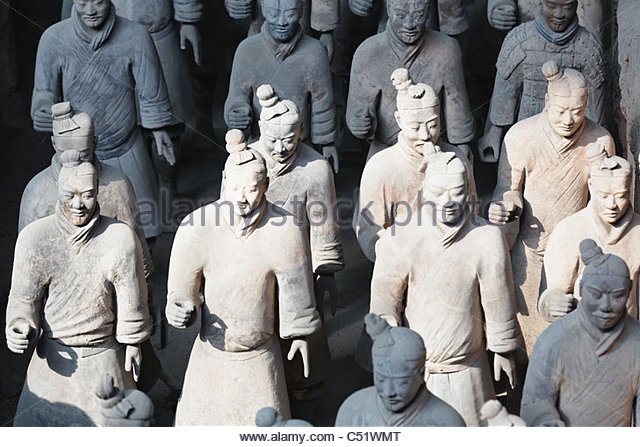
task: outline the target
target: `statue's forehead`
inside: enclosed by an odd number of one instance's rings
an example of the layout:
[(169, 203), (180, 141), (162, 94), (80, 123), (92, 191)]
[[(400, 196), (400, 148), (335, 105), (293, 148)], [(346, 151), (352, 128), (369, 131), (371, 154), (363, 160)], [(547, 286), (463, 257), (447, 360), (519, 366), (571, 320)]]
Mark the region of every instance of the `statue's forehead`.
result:
[(294, 9), (298, 8), (300, 0), (264, 0), (264, 6), (269, 8), (281, 10), (285, 10)]
[(68, 191), (82, 191), (80, 192), (88, 191), (94, 189), (95, 177), (92, 175), (83, 175), (72, 174), (68, 175), (61, 175), (59, 178), (59, 188)]
[(427, 5), (428, 1), (422, 0), (423, 1), (417, 0), (389, 0), (393, 9), (402, 10), (409, 10), (413, 11), (420, 10), (425, 10)]
[(617, 176), (607, 175), (608, 176), (600, 175), (592, 175), (591, 179), (594, 189), (601, 191), (612, 192), (628, 192), (630, 188), (629, 175), (622, 176), (622, 175)]

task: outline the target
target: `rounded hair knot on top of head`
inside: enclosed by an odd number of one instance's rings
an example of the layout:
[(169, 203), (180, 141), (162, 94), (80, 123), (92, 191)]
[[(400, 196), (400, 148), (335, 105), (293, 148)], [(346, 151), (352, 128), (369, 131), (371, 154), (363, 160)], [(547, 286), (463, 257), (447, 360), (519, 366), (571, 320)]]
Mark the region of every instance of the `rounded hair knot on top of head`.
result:
[(563, 71), (556, 61), (552, 60), (548, 60), (550, 61), (545, 62), (542, 67), (542, 71), (545, 76), (549, 82), (553, 82), (561, 78), (563, 74)]
[(406, 68), (399, 68), (394, 70), (391, 76), (391, 81), (397, 91), (397, 97), (396, 101), (398, 110), (415, 110), (419, 109), (432, 108), (437, 110), (436, 114), (439, 114), (439, 99), (434, 90), (429, 85), (422, 83), (414, 84)]
[(563, 69), (555, 60), (549, 60), (543, 64), (541, 69), (548, 82), (548, 94), (553, 95), (566, 97), (577, 96), (584, 97), (588, 96), (588, 87), (584, 75), (576, 70), (568, 68)]
[(613, 156), (609, 157), (603, 144), (597, 143), (592, 145), (588, 148), (586, 153), (590, 166), (590, 177), (604, 177), (611, 178), (615, 177), (620, 178), (631, 178), (632, 173), (630, 163), (624, 158), (617, 156)]
[(404, 327), (391, 327), (388, 322), (378, 315), (370, 313), (364, 316), (366, 330), (373, 342), (372, 351), (372, 357), (380, 356), (388, 358), (400, 359), (405, 361), (414, 362), (421, 366), (425, 364), (426, 350), (421, 336), (411, 329)]
[(259, 153), (251, 149), (247, 146), (243, 132), (238, 129), (230, 129), (225, 135), (226, 149), (229, 155), (225, 163), (225, 169), (232, 167), (245, 167), (257, 173), (266, 173), (267, 171), (265, 160)]
[(280, 100), (270, 84), (263, 84), (256, 90), (256, 95), (262, 108), (260, 115), (260, 120), (264, 122), (277, 121), (278, 124), (287, 125), (293, 125), (301, 122), (301, 118), (299, 110), (295, 103), (289, 100)]
[(590, 239), (586, 239), (580, 242), (579, 248), (581, 259), (585, 266), (583, 274), (583, 279), (590, 276), (611, 276), (630, 280), (630, 274), (627, 264), (619, 257), (615, 255), (603, 253), (602, 249), (598, 246), (594, 240)]

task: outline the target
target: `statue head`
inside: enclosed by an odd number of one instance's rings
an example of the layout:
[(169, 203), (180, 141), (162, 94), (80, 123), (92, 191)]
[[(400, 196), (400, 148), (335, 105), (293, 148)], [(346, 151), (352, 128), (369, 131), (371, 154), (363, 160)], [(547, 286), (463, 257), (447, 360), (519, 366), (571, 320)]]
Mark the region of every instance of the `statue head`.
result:
[(61, 161), (61, 154), (66, 151), (71, 150), (78, 152), (82, 162), (94, 162), (96, 140), (93, 121), (89, 115), (85, 113), (79, 113), (75, 114), (69, 102), (64, 102), (55, 104), (51, 107), (53, 120), (53, 130), (52, 143), (59, 161)]
[(425, 202), (433, 205), (437, 221), (447, 225), (455, 225), (462, 216), (467, 205), (468, 195), (468, 177), (464, 163), (453, 152), (438, 152), (428, 158), (428, 163), (423, 184), (423, 194)]
[(542, 0), (542, 13), (547, 22), (550, 29), (558, 33), (561, 33), (565, 31), (573, 21), (577, 13), (578, 0)]
[(586, 151), (591, 165), (589, 182), (590, 200), (595, 212), (602, 221), (608, 224), (614, 224), (625, 215), (631, 206), (631, 187), (632, 177), (631, 166), (627, 160), (617, 156), (608, 157), (604, 146), (600, 144), (594, 144)]
[(387, 0), (387, 9), (389, 25), (398, 38), (404, 43), (408, 45), (416, 43), (424, 33), (430, 4), (432, 0)]
[(302, 133), (302, 123), (301, 116), (297, 107), (291, 100), (280, 100), (270, 85), (266, 84), (259, 87), (256, 93), (262, 108), (259, 121), (260, 137), (260, 142), (274, 161), (282, 163), (291, 157), (297, 150)]
[(103, 375), (96, 388), (95, 393), (103, 426), (114, 427), (146, 427), (150, 426), (153, 419), (154, 411), (154, 406), (152, 400), (143, 392), (136, 389), (126, 389), (122, 390), (115, 386), (113, 378), (109, 373)]
[(96, 30), (100, 29), (108, 17), (111, 5), (111, 0), (73, 0), (76, 12), (84, 25), (88, 28)]
[(61, 205), (62, 211), (67, 220), (76, 226), (84, 226), (92, 218), (97, 206), (98, 182), (98, 174), (93, 164), (82, 161), (81, 155), (77, 151), (70, 150), (62, 153), (62, 165), (58, 179), (58, 183), (59, 201)]
[(626, 303), (632, 286), (629, 269), (626, 264), (620, 257), (610, 254), (604, 254), (594, 241), (587, 238), (580, 243), (581, 258), (585, 266), (580, 283), (580, 294), (582, 298), (582, 305), (590, 322), (597, 328), (603, 331), (611, 330), (623, 317), (626, 311)]
[(425, 143), (430, 142), (437, 146), (440, 136), (440, 106), (438, 96), (430, 86), (424, 83), (414, 84), (410, 77), (407, 69), (399, 68), (392, 73), (391, 80), (397, 91), (397, 110), (394, 115), (406, 143), (422, 155)]
[(302, 5), (301, 0), (264, 0), (262, 8), (264, 17), (271, 35), (278, 42), (285, 43), (290, 41), (295, 34), (298, 28)]
[(563, 69), (554, 61), (547, 61), (541, 69), (548, 80), (548, 89), (545, 98), (545, 112), (553, 128), (560, 136), (568, 138), (575, 134), (584, 122), (588, 97), (588, 87), (584, 76), (578, 71), (571, 69)]
[(387, 410), (394, 412), (400, 412), (412, 402), (424, 382), (426, 351), (422, 337), (411, 329), (403, 327), (392, 327), (383, 319), (377, 315), (369, 313), (365, 317), (366, 331), (373, 340), (372, 353), (374, 384), (380, 399)]
[(235, 128), (226, 133), (226, 148), (229, 153), (223, 174), (224, 189), (221, 198), (233, 204), (234, 214), (239, 217), (246, 217), (257, 208), (261, 202), (268, 187), (268, 181), (266, 164), (264, 159), (257, 151), (247, 148), (242, 131)]

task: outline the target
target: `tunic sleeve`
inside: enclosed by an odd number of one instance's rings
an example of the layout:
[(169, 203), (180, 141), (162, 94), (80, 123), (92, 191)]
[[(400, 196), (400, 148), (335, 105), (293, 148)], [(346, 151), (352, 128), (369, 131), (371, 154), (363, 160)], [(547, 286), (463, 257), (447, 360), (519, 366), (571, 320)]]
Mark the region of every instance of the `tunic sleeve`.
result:
[(382, 316), (391, 316), (399, 327), (402, 323), (402, 311), (404, 294), (408, 284), (409, 271), (405, 253), (401, 253), (393, 237), (390, 237), (381, 239), (376, 247), (376, 253), (377, 259), (375, 263), (371, 285), (371, 297), (370, 312)]
[(526, 54), (520, 45), (520, 41), (525, 34), (520, 34), (523, 29), (522, 25), (511, 30), (505, 39), (501, 48), (496, 65), (497, 70), (490, 108), (490, 120), (493, 125), (500, 126), (509, 126), (515, 123), (517, 119), (523, 85), (521, 64), (526, 58)]
[(125, 222), (130, 228), (134, 229), (142, 248), (144, 272), (146, 278), (150, 277), (154, 269), (151, 254), (147, 243), (145, 234), (139, 218), (140, 213), (133, 188), (128, 178), (124, 178), (124, 187), (125, 191), (122, 196), (126, 203), (122, 207), (122, 216), (114, 216), (119, 220)]
[(141, 125), (147, 129), (158, 129), (179, 123), (173, 115), (164, 77), (156, 49), (148, 32), (140, 25), (141, 29), (135, 43), (132, 70), (135, 81), (136, 92), (139, 102)]
[(6, 324), (7, 330), (19, 321), (26, 321), (34, 332), (38, 333), (40, 326), (40, 312), (43, 297), (48, 285), (47, 273), (43, 262), (46, 256), (47, 249), (52, 250), (39, 242), (33, 232), (28, 229), (20, 233), (16, 242), (11, 284), (6, 313)]
[(447, 40), (451, 40), (447, 57), (448, 67), (447, 73), (443, 76), (444, 84), (443, 113), (445, 118), (447, 137), (448, 142), (455, 145), (468, 143), (473, 140), (475, 133), (475, 128), (473, 116), (470, 109), (468, 96), (465, 82), (462, 55), (459, 46), (456, 41), (451, 38), (445, 36)]
[(274, 272), (278, 287), (279, 328), (280, 338), (287, 339), (308, 336), (320, 329), (320, 319), (316, 307), (313, 289), (313, 283), (311, 271), (307, 238), (302, 229), (293, 225), (283, 230), (279, 237), (282, 262)]
[[(206, 208), (201, 208), (185, 218), (177, 230), (171, 250), (169, 264), (167, 294), (167, 306), (176, 302), (192, 304), (197, 311), (203, 303), (203, 299), (200, 293), (204, 266), (201, 246), (207, 242), (200, 237), (200, 241), (196, 233), (199, 223), (203, 221), (200, 213), (204, 213)], [(187, 222), (196, 222), (196, 225), (192, 225)]]
[(358, 202), (356, 210), (355, 223), (355, 231), (357, 239), (362, 251), (369, 260), (374, 262), (376, 258), (375, 250), (375, 246), (380, 236), (380, 232), (389, 227), (392, 223), (392, 198), (387, 196), (385, 185), (384, 177), (377, 168), (378, 160), (374, 157), (365, 166), (361, 181)]
[(310, 139), (314, 144), (322, 146), (332, 144), (335, 140), (335, 133), (336, 129), (335, 120), (335, 112), (332, 81), (330, 65), (326, 51), (323, 46), (316, 52), (314, 64), (309, 67), (316, 67), (308, 73), (310, 100)]
[(32, 97), (31, 112), (31, 116), (34, 121), (34, 130), (41, 132), (52, 132), (52, 117), (46, 124), (40, 123), (35, 120), (36, 112), (40, 110), (50, 111), (52, 105), (63, 100), (61, 63), (63, 63), (63, 56), (60, 52), (59, 38), (53, 34), (50, 30), (45, 31), (40, 40), (37, 52), (34, 79), (34, 88)]
[(127, 237), (122, 239), (123, 250), (118, 253), (119, 257), (116, 264), (111, 281), (115, 292), (117, 303), (116, 326), (116, 338), (120, 343), (132, 345), (141, 343), (149, 337), (151, 332), (148, 304), (147, 288), (144, 279), (142, 249), (138, 239), (130, 228), (120, 224), (125, 228)]
[(310, 23), (312, 29), (321, 32), (330, 32), (337, 28), (340, 21), (340, 0), (311, 0)]
[(450, 36), (456, 36), (461, 34), (469, 28), (469, 21), (467, 17), (463, 0), (438, 0), (439, 27), (440, 31)]
[[(346, 123), (349, 129), (355, 137), (362, 139), (369, 139), (375, 134), (377, 117), (376, 104), (381, 93), (380, 89), (370, 66), (371, 62), (370, 55), (361, 47), (367, 43), (366, 40), (355, 53), (352, 64), (349, 86), (346, 115)], [(371, 122), (371, 126), (368, 132), (364, 132), (356, 128), (364, 125), (363, 117), (369, 116)]]
[[(253, 89), (249, 74), (254, 72), (255, 68), (248, 65), (255, 62), (246, 50), (247, 46), (244, 40), (238, 47), (234, 56), (230, 78), (228, 95), (224, 105), (224, 119), (227, 126), (231, 127), (229, 120), (230, 114), (235, 110), (242, 107), (247, 107), (252, 115)], [(252, 121), (257, 121), (257, 117), (252, 117)]]
[(517, 348), (517, 342), (520, 335), (520, 329), (517, 321), (515, 297), (509, 250), (498, 228), (491, 226), (485, 227), (490, 233), (485, 238), (486, 246), (478, 268), (479, 292), (485, 319), (487, 344), (487, 348), (496, 353), (505, 353), (513, 351)]
[(203, 11), (203, 6), (201, 0), (173, 0), (174, 10), (174, 17), (177, 22), (194, 24), (200, 21)]
[(307, 203), (309, 215), (311, 249), (313, 270), (317, 274), (327, 274), (339, 271), (344, 268), (344, 261), (342, 251), (342, 245), (337, 211), (336, 196), (333, 174), (326, 160), (318, 160), (319, 169), (310, 189)]
[(525, 160), (521, 151), (522, 143), (518, 144), (515, 137), (510, 130), (505, 137), (499, 159), (497, 184), (491, 201), (512, 201), (518, 208), (518, 214), (523, 210), (523, 197), (522, 192), (525, 179)]

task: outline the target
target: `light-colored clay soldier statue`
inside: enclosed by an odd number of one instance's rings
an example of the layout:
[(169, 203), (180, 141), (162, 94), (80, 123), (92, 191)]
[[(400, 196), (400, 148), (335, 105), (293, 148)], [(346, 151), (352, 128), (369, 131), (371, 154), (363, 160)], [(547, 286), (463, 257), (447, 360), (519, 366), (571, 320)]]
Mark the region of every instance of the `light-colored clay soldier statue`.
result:
[[(293, 358), (297, 352), (301, 353), (305, 376), (309, 376), (307, 338), (321, 327), (314, 299), (308, 233), (285, 211), (268, 202), (265, 196), (268, 184), (267, 169), (264, 159), (258, 152), (240, 145), (228, 145), (230, 155), (225, 164), (222, 194), (219, 200), (196, 210), (184, 219), (177, 231), (171, 252), (168, 278), (167, 317), (170, 324), (179, 328), (191, 325), (200, 316), (201, 330), (192, 350), (176, 415), (176, 425), (252, 425), (257, 411), (266, 406), (274, 407), (285, 419), (291, 418), (282, 358), (275, 325), (277, 307), (280, 337), (293, 340), (288, 355), (288, 360), (301, 361)], [(204, 293), (199, 292), (204, 280)]]
[(52, 143), (56, 152), (52, 158), (51, 165), (33, 177), (24, 189), (20, 205), (18, 232), (22, 231), (27, 225), (38, 219), (54, 214), (58, 197), (57, 183), (61, 166), (61, 159), (63, 152), (71, 150), (76, 151), (81, 155), (82, 161), (93, 163), (98, 174), (98, 199), (101, 214), (123, 222), (136, 231), (142, 247), (145, 270), (145, 276), (149, 276), (153, 271), (152, 261), (143, 230), (138, 219), (139, 211), (135, 194), (129, 181), (122, 171), (102, 162), (95, 157), (96, 141), (93, 120), (85, 113), (75, 113), (70, 104), (66, 102), (52, 105), (51, 111), (53, 118), (53, 132)]
[(481, 410), (481, 418), (485, 421), (487, 426), (492, 427), (526, 427), (526, 422), (518, 416), (509, 414), (506, 408), (496, 399), (492, 399), (484, 404)]
[(523, 399), (520, 414), (529, 426), (562, 426), (601, 427), (638, 425), (640, 410), (640, 322), (626, 314), (626, 304), (632, 285), (628, 267), (622, 259), (612, 254), (604, 254), (593, 240), (584, 240), (580, 246), (581, 258), (586, 266), (580, 281), (580, 294), (582, 298), (575, 311), (555, 322), (541, 334), (532, 352), (525, 382)]
[(341, 405), (336, 418), (336, 426), (384, 426), (389, 427), (408, 426), (465, 427), (464, 420), (451, 406), (429, 392), (425, 384), (425, 367), (426, 349), (421, 336), (412, 330), (404, 327), (391, 327), (386, 320), (374, 314), (367, 314), (365, 318), (366, 330), (373, 340), (372, 351), (374, 385), (357, 391), (346, 399)]
[(151, 425), (154, 413), (154, 405), (150, 398), (143, 392), (136, 389), (121, 389), (115, 386), (113, 378), (110, 374), (105, 374), (98, 384), (95, 395), (99, 405), (102, 419), (98, 425), (106, 427), (147, 427)]
[[(505, 31), (513, 28), (518, 24), (529, 22), (535, 19), (536, 14), (539, 10), (543, 0), (487, 0), (487, 17), (490, 25), (496, 29)], [(577, 5), (577, 13), (580, 24), (597, 37), (600, 42), (603, 42), (603, 35), (605, 26), (604, 19), (606, 13), (604, 9), (605, 0), (552, 0), (548, 2), (558, 7), (558, 15), (562, 14), (563, 10), (569, 10)]]
[(489, 210), (489, 221), (501, 225), (512, 248), (511, 257), (520, 324), (529, 353), (537, 337), (548, 324), (536, 312), (542, 273), (543, 258), (549, 236), (558, 222), (584, 208), (588, 201), (588, 182), (590, 167), (587, 151), (592, 144), (598, 143), (603, 145), (607, 154), (614, 155), (615, 149), (611, 135), (603, 128), (585, 116), (588, 94), (587, 82), (582, 74), (572, 69), (563, 70), (552, 60), (543, 65), (542, 70), (549, 81), (545, 108), (543, 112), (518, 123), (511, 128), (505, 137), (498, 169), (498, 179)]
[(429, 85), (442, 100), (442, 114), (448, 143), (459, 146), (463, 153), (470, 154), (469, 144), (472, 140), (475, 132), (465, 84), (461, 51), (456, 41), (442, 33), (426, 29), (425, 24), (430, 0), (391, 0), (386, 3), (389, 19), (385, 31), (367, 39), (357, 48), (352, 64), (346, 118), (348, 127), (356, 138), (372, 140), (368, 158), (377, 152), (395, 144), (400, 128), (394, 115), (396, 110), (396, 90), (389, 80), (393, 71), (399, 67), (406, 67), (412, 79)]
[(31, 113), (36, 131), (52, 132), (51, 105), (66, 100), (77, 109), (89, 114), (94, 121), (97, 139), (96, 156), (103, 162), (122, 170), (131, 182), (143, 214), (142, 221), (147, 238), (157, 236), (162, 230), (158, 203), (158, 184), (153, 165), (148, 152), (142, 128), (149, 130), (153, 135), (159, 152), (171, 164), (175, 163), (172, 141), (166, 128), (178, 122), (173, 115), (159, 59), (151, 38), (143, 26), (117, 16), (110, 0), (74, 0), (71, 17), (52, 26), (43, 33), (38, 48)]
[(632, 171), (629, 163), (621, 157), (607, 157), (603, 147), (595, 144), (589, 150), (589, 155), (593, 158), (589, 181), (590, 201), (586, 208), (559, 222), (551, 234), (544, 257), (544, 267), (546, 283), (546, 290), (541, 294), (538, 304), (538, 309), (543, 318), (550, 322), (565, 315), (574, 309), (579, 293), (577, 286), (585, 267), (580, 258), (579, 244), (582, 240), (591, 239), (606, 251), (623, 259), (629, 268), (633, 285), (627, 305), (630, 315), (638, 319), (638, 289), (637, 282), (640, 269), (640, 253), (637, 248), (640, 244), (640, 216), (634, 212), (631, 196)]
[(360, 247), (369, 260), (375, 261), (375, 244), (384, 230), (388, 228), (396, 221), (405, 222), (418, 208), (421, 202), (423, 181), (429, 158), (435, 151), (453, 152), (467, 164), (468, 182), (471, 200), (475, 200), (476, 192), (472, 169), (465, 156), (457, 148), (440, 139), (441, 132), (440, 105), (438, 97), (431, 87), (425, 84), (413, 84), (406, 69), (401, 68), (394, 71), (391, 76), (391, 82), (397, 90), (395, 119), (401, 130), (397, 137), (397, 142), (391, 147), (374, 155), (365, 166), (361, 179), (359, 203), (354, 218), (354, 228)]
[[(337, 288), (334, 274), (344, 268), (340, 230), (338, 221), (335, 186), (331, 168), (327, 161), (313, 149), (301, 141), (302, 127), (302, 117), (297, 107), (292, 101), (279, 99), (269, 84), (258, 87), (257, 94), (262, 108), (259, 121), (260, 139), (252, 147), (261, 153), (267, 163), (269, 186), (266, 194), (267, 200), (293, 215), (298, 225), (304, 228), (309, 235), (313, 273), (316, 277), (316, 298), (319, 315), (323, 314), (323, 300), (326, 290), (330, 294), (332, 314), (336, 312)], [(322, 392), (325, 370), (331, 358), (326, 337), (323, 331), (318, 331), (309, 339), (312, 376), (305, 380), (300, 363), (284, 363), (290, 398), (299, 401), (313, 400)], [(285, 340), (281, 347), (286, 351), (290, 343)], [(242, 131), (236, 130), (238, 138), (242, 138)]]
[[(340, 0), (301, 0), (301, 9), (298, 19), (305, 33), (318, 39), (326, 49), (330, 61), (333, 57), (335, 42), (333, 33), (340, 23)], [(251, 18), (249, 30), (249, 36), (259, 33), (269, 11), (265, 9), (265, 0), (225, 0), (225, 6), (230, 17), (234, 19), (244, 19)]]
[(376, 246), (376, 259), (371, 286), (371, 312), (384, 318), (393, 326), (406, 326), (421, 335), (427, 349), (425, 379), (430, 392), (450, 405), (462, 416), (467, 426), (481, 425), (480, 410), (485, 402), (494, 398), (494, 390), (486, 350), (494, 351), (494, 374), (499, 380), (501, 369), (505, 371), (513, 388), (515, 381), (513, 353), (521, 336), (517, 321), (508, 248), (499, 229), (471, 213), (467, 205), (469, 197), (468, 177), (464, 163), (452, 153), (440, 152), (429, 161), (424, 180), (424, 204), (408, 223), (401, 226), (397, 223), (383, 234)]
[(32, 343), (38, 345), (31, 359), (14, 421), (15, 426), (66, 426), (98, 424), (100, 419), (99, 407), (93, 393), (97, 376), (107, 373), (112, 376), (117, 387), (135, 388), (130, 372), (136, 381), (142, 360), (139, 345), (147, 339), (150, 333), (147, 293), (143, 270), (141, 246), (133, 230), (124, 223), (102, 215), (96, 199), (98, 192), (98, 175), (93, 164), (78, 161), (80, 154), (67, 150), (62, 157), (63, 165), (59, 174), (59, 199), (55, 214), (38, 220), (29, 225), (18, 235), (6, 319), (7, 345), (12, 352), (23, 354)]
[(235, 53), (229, 87), (229, 91), (224, 108), (224, 120), (230, 128), (245, 130), (250, 134), (250, 143), (259, 138), (258, 122), (261, 108), (256, 92), (260, 85), (270, 84), (279, 97), (293, 101), (300, 111), (303, 121), (302, 139), (322, 148), (323, 157), (333, 158), (334, 170), (338, 172), (338, 154), (334, 144), (336, 130), (334, 100), (330, 66), (326, 50), (317, 40), (304, 34), (298, 20), (301, 9), (301, 0), (266, 0), (264, 4), (266, 20), (259, 34), (254, 35), (241, 42)]
[(598, 39), (578, 23), (578, 18), (576, 14), (577, 0), (543, 0), (535, 20), (518, 26), (510, 32), (504, 40), (496, 66), (497, 70), (489, 115), (490, 127), (479, 141), (479, 154), (482, 161), (493, 162), (498, 160), (503, 136), (506, 130), (516, 123), (541, 112), (545, 106), (546, 80), (540, 69), (546, 61), (553, 60), (563, 69), (570, 68), (581, 72), (585, 79), (589, 94), (589, 103), (587, 107), (587, 117), (602, 125), (606, 122), (605, 105), (605, 84), (606, 68), (602, 47)]

